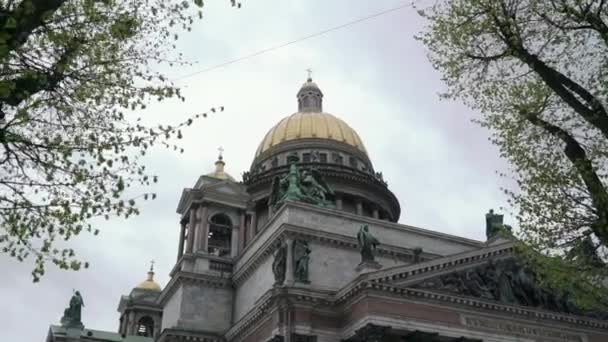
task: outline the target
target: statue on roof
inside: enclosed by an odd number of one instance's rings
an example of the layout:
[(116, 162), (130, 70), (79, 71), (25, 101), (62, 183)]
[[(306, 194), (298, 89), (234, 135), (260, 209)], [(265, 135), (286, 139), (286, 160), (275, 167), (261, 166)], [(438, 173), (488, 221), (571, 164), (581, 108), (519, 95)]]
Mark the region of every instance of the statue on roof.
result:
[(485, 215), (486, 219), (486, 236), (488, 240), (500, 234), (511, 234), (512, 230), (512, 227), (503, 223), (504, 215), (499, 214), (495, 214), (493, 209), (490, 209), (488, 213)]
[(333, 195), (333, 191), (325, 181), (319, 171), (313, 168), (302, 171), (302, 184), (304, 191), (308, 198), (318, 203), (315, 203), (322, 206), (330, 206), (331, 202), (327, 200), (327, 195)]
[(362, 264), (367, 262), (371, 263), (375, 263), (374, 256), (374, 251), (379, 243), (378, 239), (373, 236), (369, 230), (368, 225), (362, 225), (357, 235), (357, 239), (362, 258)]
[(61, 320), (62, 326), (66, 327), (79, 328), (83, 328), (84, 326), (81, 321), (81, 309), (84, 305), (83, 299), (79, 291), (75, 291), (69, 302), (69, 307), (64, 310), (64, 314)]
[(319, 171), (313, 168), (307, 170), (301, 171), (297, 165), (299, 158), (296, 152), (288, 156), (289, 170), (287, 174), (282, 177), (275, 177), (272, 184), (269, 201), (269, 205), (277, 209), (280, 205), (286, 201), (298, 201), (313, 204), (324, 207), (333, 207), (333, 204), (327, 198), (328, 195), (333, 195), (333, 192)]

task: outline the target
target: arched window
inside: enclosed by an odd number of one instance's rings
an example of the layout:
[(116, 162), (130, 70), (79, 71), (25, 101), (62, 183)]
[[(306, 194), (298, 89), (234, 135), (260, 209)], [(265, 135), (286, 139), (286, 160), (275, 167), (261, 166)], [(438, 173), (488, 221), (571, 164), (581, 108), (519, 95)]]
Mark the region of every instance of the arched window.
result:
[(137, 336), (153, 337), (154, 329), (154, 320), (149, 316), (144, 316), (138, 321), (137, 330)]
[(222, 257), (231, 257), (231, 251), (232, 223), (230, 219), (226, 214), (221, 213), (213, 216), (210, 220), (208, 242), (208, 253)]

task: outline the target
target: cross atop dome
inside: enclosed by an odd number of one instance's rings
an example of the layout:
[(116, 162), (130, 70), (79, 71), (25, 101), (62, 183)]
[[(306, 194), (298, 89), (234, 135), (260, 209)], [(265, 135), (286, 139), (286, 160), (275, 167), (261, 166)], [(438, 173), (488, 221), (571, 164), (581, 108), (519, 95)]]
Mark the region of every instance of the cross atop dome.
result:
[(221, 161), (223, 160), (223, 155), (224, 149), (221, 145), (219, 148), (218, 146), (219, 157), (218, 155), (218, 160)]

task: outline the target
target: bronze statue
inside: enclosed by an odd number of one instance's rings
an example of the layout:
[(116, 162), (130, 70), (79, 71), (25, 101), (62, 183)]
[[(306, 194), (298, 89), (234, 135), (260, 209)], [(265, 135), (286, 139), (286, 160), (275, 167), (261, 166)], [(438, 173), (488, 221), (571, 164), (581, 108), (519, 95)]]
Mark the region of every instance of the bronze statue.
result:
[(490, 209), (488, 213), (485, 215), (486, 219), (486, 236), (488, 240), (495, 236), (501, 233), (511, 233), (512, 227), (508, 225), (503, 224), (504, 215), (495, 214), (493, 209)]
[(369, 231), (368, 225), (362, 225), (357, 235), (358, 243), (362, 258), (362, 262), (374, 262), (374, 255), (373, 251), (377, 248), (375, 247), (380, 243)]
[(283, 284), (285, 280), (286, 267), (287, 249), (285, 245), (281, 245), (277, 250), (274, 255), (274, 259), (272, 265), (272, 269), (275, 279), (275, 287)]
[(413, 286), (415, 288), (431, 289), (476, 297), (507, 304), (520, 305), (567, 313), (574, 313), (580, 315), (602, 319), (608, 319), (608, 314), (595, 311), (587, 311), (577, 308), (572, 301), (568, 292), (562, 293), (549, 287), (544, 288), (537, 282), (536, 275), (523, 263), (514, 259), (507, 259), (495, 261), (489, 260), (486, 264), (467, 270), (453, 272), (433, 277)]
[(326, 195), (333, 193), (327, 184), (326, 184), (318, 170), (312, 169), (303, 171), (302, 184), (307, 197), (311, 200), (321, 202), (319, 203), (324, 204), (327, 202)]
[(294, 277), (296, 281), (304, 283), (309, 283), (308, 274), (308, 267), (310, 256), (311, 251), (307, 242), (302, 240), (295, 240), (293, 244), (294, 271)]
[(81, 309), (84, 305), (83, 299), (79, 291), (75, 291), (69, 302), (69, 307), (64, 310), (64, 314), (61, 320), (61, 324), (66, 327), (83, 328), (84, 326), (81, 321)]
[(333, 195), (333, 192), (329, 186), (324, 180), (320, 172), (314, 168), (300, 172), (297, 163), (299, 159), (296, 153), (288, 156), (289, 169), (288, 174), (282, 177), (276, 176), (273, 180), (268, 204), (276, 209), (286, 200), (295, 201), (299, 201), (326, 207), (333, 207), (332, 203), (327, 199), (327, 195)]

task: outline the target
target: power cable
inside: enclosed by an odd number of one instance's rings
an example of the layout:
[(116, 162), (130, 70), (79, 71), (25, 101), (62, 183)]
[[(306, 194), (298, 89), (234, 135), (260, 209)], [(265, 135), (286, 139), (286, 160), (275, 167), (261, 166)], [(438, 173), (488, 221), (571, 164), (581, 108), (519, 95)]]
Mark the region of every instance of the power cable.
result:
[(385, 10), (371, 14), (361, 18), (320, 31), (293, 40), (273, 47), (268, 48), (234, 59), (197, 71), (172, 79), (175, 81), (179, 81), (199, 74), (204, 73), (223, 67), (263, 54), (300, 42), (306, 40), (320, 36), (336, 30), (342, 29), (355, 24), (372, 19), (377, 17), (409, 7), (413, 7), (415, 3), (422, 0), (414, 0), (407, 3)]

